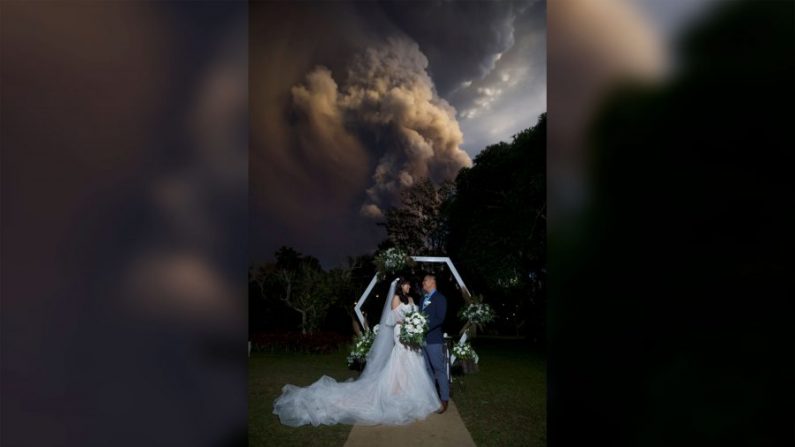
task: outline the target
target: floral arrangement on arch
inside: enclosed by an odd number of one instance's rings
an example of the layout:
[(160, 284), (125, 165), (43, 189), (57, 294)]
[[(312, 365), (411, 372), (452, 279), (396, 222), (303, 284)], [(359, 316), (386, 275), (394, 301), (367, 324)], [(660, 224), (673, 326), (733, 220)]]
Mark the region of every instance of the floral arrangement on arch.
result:
[(480, 302), (476, 302), (466, 306), (459, 311), (459, 316), (463, 321), (467, 321), (474, 325), (481, 326), (494, 320), (496, 315), (492, 308), (488, 304)]
[(374, 326), (372, 331), (368, 330), (355, 337), (353, 347), (347, 358), (347, 362), (349, 367), (353, 365), (356, 362), (364, 363), (378, 332), (379, 325)]
[(474, 350), (468, 342), (462, 344), (455, 344), (453, 347), (453, 354), (457, 359), (464, 360), (473, 360), (477, 364), (479, 360), (478, 356)]
[(416, 264), (412, 258), (405, 252), (396, 247), (392, 247), (375, 256), (374, 263), (381, 279), (386, 279), (387, 276), (397, 273), (406, 269), (412, 267)]

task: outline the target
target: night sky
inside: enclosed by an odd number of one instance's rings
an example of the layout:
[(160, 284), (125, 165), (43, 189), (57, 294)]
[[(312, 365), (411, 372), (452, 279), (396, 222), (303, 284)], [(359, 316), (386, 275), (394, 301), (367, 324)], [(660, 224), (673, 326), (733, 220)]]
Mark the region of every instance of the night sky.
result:
[(250, 250), (252, 261), (266, 261), (284, 244), (319, 258), (326, 266), (338, 265), (348, 256), (372, 252), (385, 236), (384, 228), (377, 226), (387, 208), (395, 205), (401, 191), (426, 176), (437, 182), (452, 179), (487, 145), (510, 140), (515, 133), (533, 125), (546, 108), (546, 4), (541, 1), (518, 2), (253, 3), (250, 12), (250, 111), (251, 115), (250, 192)]

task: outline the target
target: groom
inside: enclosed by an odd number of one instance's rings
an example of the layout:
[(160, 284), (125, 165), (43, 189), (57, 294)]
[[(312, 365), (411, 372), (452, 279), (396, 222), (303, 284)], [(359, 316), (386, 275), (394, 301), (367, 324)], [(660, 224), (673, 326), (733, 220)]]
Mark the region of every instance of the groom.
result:
[(446, 312), (446, 297), (436, 290), (436, 280), (434, 275), (428, 273), (422, 281), (422, 288), (425, 294), (421, 304), (421, 310), (429, 316), (429, 330), (426, 336), (426, 344), (423, 350), (427, 369), (438, 385), (442, 404), (437, 413), (441, 414), (447, 410), (449, 397), (449, 385), (445, 366), (443, 345), (444, 341), (441, 327), (444, 321)]

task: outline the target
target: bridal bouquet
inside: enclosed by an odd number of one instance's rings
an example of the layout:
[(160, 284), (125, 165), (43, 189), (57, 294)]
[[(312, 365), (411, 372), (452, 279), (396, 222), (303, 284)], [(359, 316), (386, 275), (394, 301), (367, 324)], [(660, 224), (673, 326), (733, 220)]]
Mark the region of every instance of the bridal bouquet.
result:
[(428, 319), (426, 315), (418, 311), (414, 311), (406, 314), (400, 329), (399, 339), (402, 344), (408, 347), (417, 349), (425, 345), (425, 335), (427, 334), (429, 327)]
[(453, 350), (453, 354), (457, 359), (464, 360), (474, 360), (475, 363), (478, 363), (479, 358), (474, 350), (468, 342), (463, 344), (458, 344), (454, 345)]
[(364, 362), (368, 353), (370, 350), (377, 334), (378, 330), (378, 324), (373, 329), (373, 331), (365, 331), (355, 338), (353, 348), (347, 358), (348, 367), (349, 366), (353, 365), (355, 361)]
[(473, 324), (480, 325), (493, 321), (495, 317), (495, 313), (489, 305), (484, 303), (475, 303), (467, 306), (460, 311), (459, 316), (465, 321), (469, 321)]

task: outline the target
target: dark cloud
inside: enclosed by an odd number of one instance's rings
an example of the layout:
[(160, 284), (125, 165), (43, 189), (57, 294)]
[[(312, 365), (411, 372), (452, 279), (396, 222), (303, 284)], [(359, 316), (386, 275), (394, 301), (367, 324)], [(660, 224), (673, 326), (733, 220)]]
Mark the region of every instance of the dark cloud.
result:
[(429, 69), (440, 93), (444, 98), (463, 82), (480, 80), (492, 71), (501, 54), (510, 49), (515, 43), (515, 19), (529, 9), (533, 1), (458, 2), (382, 2), (386, 15), (403, 31), (417, 41), (422, 51), (430, 61)]
[[(304, 105), (300, 92), (296, 93), (295, 88), (302, 85), (318, 94), (322, 87), (308, 75), (319, 66), (323, 66), (333, 74), (343, 73), (353, 54), (362, 49), (361, 45), (374, 38), (352, 8), (343, 4), (315, 3), (258, 2), (251, 5), (249, 75), (251, 127), (249, 164), (250, 188), (250, 233), (252, 258), (258, 259), (269, 258), (280, 245), (290, 245), (334, 263), (349, 253), (364, 249), (376, 239), (377, 227), (368, 222), (366, 226), (358, 221), (357, 193), (362, 194), (367, 184), (367, 171), (345, 168), (355, 164), (362, 151), (353, 146), (343, 153), (345, 142), (351, 138), (347, 133), (336, 130), (330, 142), (323, 139), (331, 131), (327, 124), (335, 118), (314, 113)], [(349, 233), (350, 238), (341, 244), (327, 235)], [(327, 152), (346, 156), (328, 165)]]
[[(515, 32), (525, 16), (540, 17), (532, 2), (454, 3), (359, 3), (257, 3), (252, 7), (251, 78), (251, 222), (252, 256), (256, 259), (268, 258), (282, 244), (319, 257), (326, 264), (335, 264), (349, 255), (372, 251), (385, 234), (377, 224), (385, 208), (395, 204), (401, 191), (418, 179), (428, 177), (438, 182), (455, 178), (460, 168), (472, 164), (470, 155), (462, 149), (467, 137), (462, 128), (459, 104), (469, 106), (477, 101), (473, 95), (454, 96), (462, 80), (471, 79), (488, 88), (501, 65), (505, 67), (500, 73), (515, 73), (515, 86), (529, 79), (520, 51), (544, 49), (537, 39), (532, 47), (523, 42), (525, 31)], [(525, 114), (509, 111), (520, 106), (499, 99), (494, 105), (513, 114), (511, 119), (531, 125)], [(487, 134), (483, 141), (495, 142), (504, 137)], [(473, 117), (471, 123), (489, 124)], [(475, 124), (472, 131), (482, 132)]]
[(534, 124), (540, 114), (546, 111), (546, 10), (543, 1), (529, 5), (515, 16), (513, 23), (515, 43), (499, 56), (492, 70), (481, 79), (465, 81), (452, 92), (448, 98), (458, 111), (458, 118), (465, 136), (464, 149), (473, 156), (488, 145), (504, 140), (509, 140), (512, 135)]

